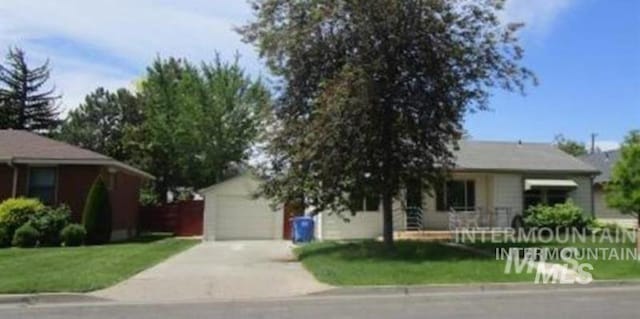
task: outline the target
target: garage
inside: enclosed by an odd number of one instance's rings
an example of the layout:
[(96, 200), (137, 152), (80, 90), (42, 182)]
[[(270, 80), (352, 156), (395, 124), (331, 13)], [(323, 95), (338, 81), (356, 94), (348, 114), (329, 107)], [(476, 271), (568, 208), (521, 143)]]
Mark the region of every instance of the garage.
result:
[(260, 182), (250, 174), (244, 174), (204, 189), (200, 191), (205, 200), (203, 236), (205, 240), (252, 240), (281, 239), (283, 235), (283, 215), (282, 210), (272, 211), (267, 200), (263, 198), (254, 198)]

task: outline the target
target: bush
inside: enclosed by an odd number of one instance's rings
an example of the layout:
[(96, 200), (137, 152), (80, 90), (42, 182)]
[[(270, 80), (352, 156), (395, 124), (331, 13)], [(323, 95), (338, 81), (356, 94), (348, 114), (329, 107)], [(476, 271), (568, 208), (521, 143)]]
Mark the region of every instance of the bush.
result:
[(562, 204), (557, 204), (553, 206), (541, 205), (537, 205), (529, 208), (526, 212), (526, 216), (524, 219), (525, 226), (533, 228), (548, 228), (564, 230), (571, 229), (584, 229), (590, 222), (590, 218), (585, 218), (583, 215), (582, 209), (577, 206), (570, 200)]
[(82, 225), (78, 224), (68, 224), (60, 233), (60, 237), (64, 246), (70, 247), (73, 246), (79, 246), (83, 244), (87, 234), (85, 229)]
[(30, 223), (26, 223), (18, 228), (15, 232), (13, 237), (12, 244), (17, 247), (28, 248), (34, 247), (38, 244), (38, 240), (40, 236), (40, 234), (37, 229), (33, 227)]
[(41, 236), (39, 240), (40, 245), (53, 246), (59, 246), (61, 242), (60, 235), (61, 230), (70, 223), (71, 210), (66, 205), (62, 205), (58, 207), (47, 207), (31, 216), (30, 221), (31, 225), (37, 229)]
[(0, 225), (0, 248), (6, 247), (10, 246), (11, 242), (11, 238), (8, 233), (7, 228), (2, 225)]
[(4, 228), (8, 237), (9, 238), (13, 238), (14, 232), (21, 226), (30, 221), (31, 217), (44, 210), (45, 206), (37, 199), (21, 198), (12, 198), (0, 203), (0, 226)]
[(111, 232), (111, 221), (112, 223), (111, 211), (108, 192), (102, 178), (98, 177), (92, 186), (86, 201), (83, 213), (83, 225), (87, 233), (87, 244), (102, 244), (107, 242), (110, 240)]

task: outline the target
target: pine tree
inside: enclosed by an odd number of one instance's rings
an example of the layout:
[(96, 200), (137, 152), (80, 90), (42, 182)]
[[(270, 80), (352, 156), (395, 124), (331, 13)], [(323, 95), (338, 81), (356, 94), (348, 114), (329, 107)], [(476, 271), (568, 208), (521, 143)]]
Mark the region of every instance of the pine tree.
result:
[(45, 90), (44, 86), (50, 78), (49, 61), (37, 67), (31, 69), (27, 64), (24, 51), (19, 48), (10, 48), (6, 60), (6, 65), (0, 65), (0, 107), (2, 115), (0, 115), (0, 128), (21, 129), (43, 133), (47, 133), (55, 129), (60, 124), (56, 102), (60, 97), (54, 94), (55, 88)]

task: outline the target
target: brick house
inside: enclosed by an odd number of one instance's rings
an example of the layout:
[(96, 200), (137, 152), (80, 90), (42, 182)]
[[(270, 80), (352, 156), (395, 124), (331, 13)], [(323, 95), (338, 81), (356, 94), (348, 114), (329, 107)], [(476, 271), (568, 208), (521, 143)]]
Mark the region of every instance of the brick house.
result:
[(134, 235), (137, 229), (139, 192), (143, 181), (153, 179), (152, 175), (129, 165), (115, 160), (107, 156), (21, 130), (0, 130), (0, 201), (13, 197), (29, 197), (38, 198), (44, 203), (50, 205), (66, 204), (71, 208), (73, 222), (80, 222), (87, 195), (94, 182), (100, 175), (107, 184), (113, 215), (112, 240), (123, 239)]

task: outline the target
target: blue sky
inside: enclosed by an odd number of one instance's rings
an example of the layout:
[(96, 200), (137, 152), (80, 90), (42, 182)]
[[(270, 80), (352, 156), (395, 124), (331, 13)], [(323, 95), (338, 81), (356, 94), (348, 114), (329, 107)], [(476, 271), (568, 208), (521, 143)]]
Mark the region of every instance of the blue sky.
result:
[[(557, 133), (586, 142), (592, 132), (597, 133), (599, 144), (604, 148), (612, 148), (631, 129), (640, 127), (640, 0), (510, 0), (501, 18), (505, 21), (523, 21), (527, 25), (520, 35), (526, 54), (524, 64), (536, 72), (540, 80), (539, 86), (529, 88), (526, 96), (496, 91), (491, 101), (492, 111), (467, 115), (466, 127), (474, 139), (539, 141), (550, 142)], [(226, 59), (231, 59), (237, 51), (241, 56), (240, 62), (253, 76), (266, 72), (252, 47), (243, 44), (232, 29), (252, 18), (247, 3), (237, 0), (114, 0), (106, 1), (67, 0), (47, 1), (25, 0), (2, 0), (0, 4), (0, 53), (9, 45), (22, 46), (35, 63), (49, 58), (53, 67), (52, 80), (63, 97), (62, 107), (67, 110), (78, 105), (85, 95), (100, 85), (109, 88), (128, 87), (143, 74), (145, 66), (156, 56), (180, 56), (195, 60), (210, 60), (216, 50)]]

